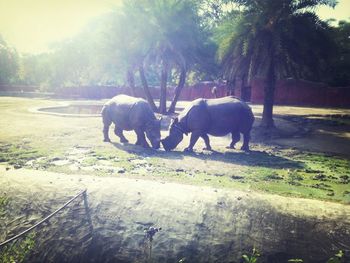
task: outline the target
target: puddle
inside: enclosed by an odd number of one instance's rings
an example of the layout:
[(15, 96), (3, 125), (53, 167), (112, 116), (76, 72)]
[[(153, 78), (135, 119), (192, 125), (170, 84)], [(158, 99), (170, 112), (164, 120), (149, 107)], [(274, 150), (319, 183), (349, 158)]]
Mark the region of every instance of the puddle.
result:
[(95, 104), (71, 104), (73, 105), (56, 106), (52, 107), (48, 107), (37, 109), (42, 112), (53, 113), (63, 114), (84, 115), (100, 115), (101, 110), (103, 106), (102, 104), (97, 105)]
[(51, 162), (52, 165), (58, 166), (62, 166), (70, 164), (70, 161), (65, 159), (63, 160), (56, 160)]
[[(46, 107), (42, 107), (29, 109), (31, 112), (47, 114), (60, 116), (65, 117), (101, 117), (100, 113), (104, 104), (93, 104), (83, 103), (81, 104), (71, 104), (56, 106)], [(155, 114), (157, 118), (161, 118), (161, 130), (167, 130), (171, 122), (172, 116), (167, 116), (156, 113)], [(176, 112), (182, 111), (182, 108), (176, 108)]]
[(54, 115), (61, 116), (82, 117), (97, 117), (101, 116), (100, 112), (101, 112), (103, 105), (103, 103), (93, 103), (81, 102), (79, 103), (65, 104), (61, 105), (46, 107), (33, 108), (29, 109), (29, 111), (37, 113), (49, 114)]

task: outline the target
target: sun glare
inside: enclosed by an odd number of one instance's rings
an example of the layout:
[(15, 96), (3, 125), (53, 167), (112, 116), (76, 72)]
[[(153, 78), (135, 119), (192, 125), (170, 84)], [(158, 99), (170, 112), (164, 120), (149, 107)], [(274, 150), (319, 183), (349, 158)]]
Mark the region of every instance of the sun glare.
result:
[(317, 13), (320, 17), (322, 19), (333, 19), (331, 18), (338, 20), (349, 20), (350, 18), (350, 1), (348, 0), (339, 0), (337, 5), (334, 9), (332, 8), (323, 6), (318, 8)]
[(77, 0), (73, 1), (65, 0), (0, 0), (0, 33), (7, 42), (21, 52), (34, 53), (42, 52), (48, 50), (49, 44), (75, 35), (93, 18), (107, 12), (116, 6), (121, 1), (115, 0), (106, 1), (100, 0)]

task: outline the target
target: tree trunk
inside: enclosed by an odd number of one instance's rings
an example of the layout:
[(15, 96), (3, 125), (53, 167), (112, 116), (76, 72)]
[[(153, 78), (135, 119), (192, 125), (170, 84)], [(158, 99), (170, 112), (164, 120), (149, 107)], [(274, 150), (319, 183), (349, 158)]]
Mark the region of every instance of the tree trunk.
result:
[(167, 87), (168, 69), (168, 65), (167, 61), (163, 60), (162, 67), (161, 77), (160, 94), (160, 100), (159, 113), (164, 114), (166, 113), (166, 93)]
[(182, 68), (180, 73), (180, 77), (179, 82), (176, 88), (175, 87), (175, 92), (174, 97), (170, 106), (168, 113), (174, 113), (175, 111), (176, 104), (178, 100), (185, 83), (186, 77), (186, 70), (183, 68)]
[(272, 57), (270, 64), (267, 76), (267, 80), (264, 89), (264, 103), (262, 119), (261, 126), (268, 128), (270, 128), (274, 127), (273, 112), (274, 98), (274, 94), (276, 82), (275, 70), (274, 65), (274, 60)]
[(248, 83), (247, 77), (244, 73), (241, 78), (241, 99), (246, 102), (247, 101), (247, 97)]
[(226, 96), (234, 96), (235, 94), (235, 85), (236, 81), (235, 78), (232, 80), (227, 80), (227, 89)]
[(142, 65), (140, 65), (139, 68), (139, 72), (141, 80), (146, 97), (146, 98), (149, 103), (151, 107), (154, 112), (157, 112), (157, 108), (155, 104), (152, 96), (149, 89), (146, 77), (145, 76), (144, 70)]
[(135, 84), (134, 73), (132, 69), (129, 69), (127, 72), (127, 82), (130, 89), (131, 93), (132, 96), (136, 96)]

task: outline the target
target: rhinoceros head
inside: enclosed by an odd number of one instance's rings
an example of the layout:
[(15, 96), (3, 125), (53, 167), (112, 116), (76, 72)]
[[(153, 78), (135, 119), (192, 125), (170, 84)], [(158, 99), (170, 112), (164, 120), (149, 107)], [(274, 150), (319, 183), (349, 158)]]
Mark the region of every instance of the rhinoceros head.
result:
[(159, 119), (155, 119), (157, 120), (153, 120), (147, 124), (145, 132), (147, 137), (150, 141), (152, 146), (152, 148), (157, 149), (160, 147), (160, 140), (161, 136), (160, 132), (161, 124), (161, 120)]
[(169, 129), (169, 135), (161, 141), (162, 144), (165, 150), (168, 151), (172, 150), (182, 141), (183, 137), (183, 132), (181, 128), (179, 127), (177, 118), (175, 118), (172, 122)]

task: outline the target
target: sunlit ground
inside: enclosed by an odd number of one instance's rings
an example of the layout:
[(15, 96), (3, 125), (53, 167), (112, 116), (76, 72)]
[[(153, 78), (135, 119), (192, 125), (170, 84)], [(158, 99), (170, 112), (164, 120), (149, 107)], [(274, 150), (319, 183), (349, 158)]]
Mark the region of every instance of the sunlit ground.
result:
[[(230, 137), (211, 137), (211, 144), (215, 152), (203, 151), (204, 143), (200, 140), (196, 143), (194, 154), (186, 154), (182, 152), (189, 142), (189, 135), (173, 152), (146, 150), (133, 144), (136, 140), (135, 132), (124, 132), (130, 143), (126, 145), (120, 144), (111, 127), (110, 134), (112, 143), (102, 143), (102, 122), (100, 117), (64, 117), (32, 112), (33, 108), (61, 104), (57, 101), (1, 97), (0, 109), (2, 113), (0, 136), (1, 160), (15, 166), (50, 171), (108, 176), (139, 178), (173, 181), (189, 184), (204, 185), (227, 188), (250, 189), (284, 195), (349, 202), (350, 196), (347, 191), (349, 180), (349, 119), (338, 117), (344, 114), (349, 117), (349, 110), (334, 110), (285, 107), (279, 107), (275, 109), (277, 129), (270, 136), (263, 130), (255, 128), (252, 133), (252, 152), (248, 154), (242, 151), (226, 149), (230, 142)], [(260, 120), (261, 106), (253, 106), (257, 119), (255, 125), (257, 127)], [(165, 117), (163, 125), (165, 129), (170, 120)], [(166, 136), (167, 132), (163, 130), (162, 137)], [(310, 114), (310, 118), (304, 117)]]
[[(257, 119), (254, 129), (250, 153), (225, 149), (230, 141), (230, 137), (210, 138), (214, 152), (202, 151), (204, 144), (201, 140), (196, 144), (194, 154), (182, 153), (188, 142), (188, 137), (172, 152), (148, 150), (131, 144), (137, 139), (133, 132), (124, 133), (131, 143), (123, 146), (110, 130), (111, 143), (102, 142), (102, 123), (100, 117), (72, 117), (38, 113), (36, 109), (70, 103), (65, 101), (19, 98), (0, 97), (0, 149), (0, 216), (3, 223), (0, 228), (0, 240), (4, 240), (18, 231), (32, 225), (62, 205), (71, 197), (83, 189), (87, 189), (93, 229), (89, 225), (83, 204), (77, 201), (23, 241), (33, 245), (27, 260), (60, 262), (77, 258), (85, 262), (109, 261), (141, 261), (150, 260), (149, 244), (144, 240), (144, 230), (151, 226), (163, 228), (153, 240), (152, 257), (157, 263), (169, 260), (176, 262), (184, 258), (190, 262), (216, 261), (227, 262), (238, 260), (255, 246), (262, 252), (262, 262), (283, 262), (291, 258), (302, 258), (311, 262), (316, 259), (322, 262), (334, 255), (334, 251), (348, 247), (350, 218), (349, 165), (349, 110), (290, 107), (275, 107), (277, 130), (272, 132), (272, 137), (257, 127), (262, 109), (261, 105), (252, 105)], [(183, 107), (186, 103), (181, 102), (178, 107)], [(162, 137), (168, 133), (163, 129)]]

